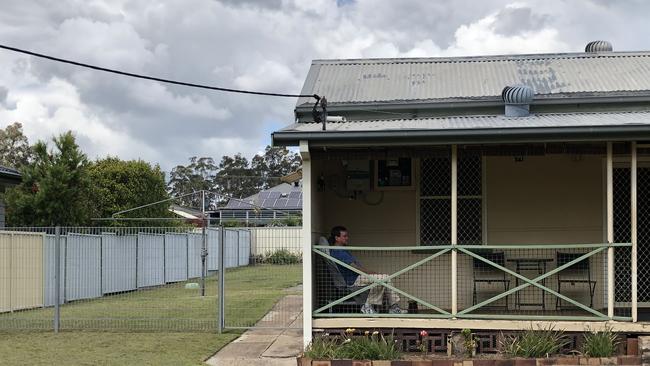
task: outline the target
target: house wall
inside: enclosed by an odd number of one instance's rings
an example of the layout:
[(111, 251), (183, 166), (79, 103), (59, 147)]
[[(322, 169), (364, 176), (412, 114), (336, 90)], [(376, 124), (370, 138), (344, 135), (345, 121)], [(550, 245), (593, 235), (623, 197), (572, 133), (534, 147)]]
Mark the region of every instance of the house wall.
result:
[[(487, 216), (486, 234), (488, 244), (566, 244), (603, 242), (603, 172), (602, 157), (595, 156), (548, 155), (544, 156), (528, 156), (521, 162), (515, 162), (512, 157), (485, 157), (486, 183), (485, 201)], [(325, 192), (315, 192), (318, 203), (314, 208), (322, 227), (328, 229), (335, 225), (344, 225), (350, 230), (350, 246), (398, 246), (417, 245), (417, 197), (415, 188), (409, 190), (385, 191), (383, 201), (377, 205), (368, 205), (362, 201), (341, 197), (341, 186), (345, 184), (343, 167), (340, 161), (319, 161), (322, 166), (315, 170), (314, 181), (322, 173), (326, 184)], [(397, 278), (393, 281), (397, 287), (443, 308), (450, 308), (450, 255), (446, 254), (427, 265)], [(413, 252), (358, 252), (358, 257), (366, 267), (374, 271), (391, 273), (427, 256)], [(472, 306), (473, 275), (471, 258), (461, 253), (459, 257), (459, 309)], [(601, 256), (592, 258), (592, 276), (598, 281), (594, 307), (601, 307), (605, 282), (602, 267), (604, 262)], [(555, 256), (554, 252), (510, 251), (505, 256)], [(555, 307), (555, 297), (546, 294), (547, 309)], [(530, 288), (522, 296), (535, 296), (538, 290)], [(557, 288), (555, 279), (548, 279), (546, 286)], [(380, 192), (369, 193), (369, 200), (378, 199)], [(494, 294), (504, 290), (494, 283)], [(579, 301), (588, 303), (588, 299), (577, 297)], [(569, 296), (573, 296), (585, 289), (581, 288)], [(548, 269), (554, 268), (556, 264), (550, 263)]]

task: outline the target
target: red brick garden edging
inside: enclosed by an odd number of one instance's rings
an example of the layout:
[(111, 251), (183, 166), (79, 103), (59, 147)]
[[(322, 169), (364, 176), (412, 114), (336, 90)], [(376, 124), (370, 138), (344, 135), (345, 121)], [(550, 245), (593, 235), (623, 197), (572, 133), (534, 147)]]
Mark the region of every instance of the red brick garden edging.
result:
[(598, 358), (578, 357), (534, 358), (529, 359), (525, 358), (497, 359), (459, 359), (407, 360), (385, 361), (353, 360), (313, 360), (301, 357), (297, 358), (297, 365), (300, 366), (538, 366), (561, 365), (586, 365), (590, 366), (613, 365), (642, 365), (641, 356), (619, 356), (617, 357)]

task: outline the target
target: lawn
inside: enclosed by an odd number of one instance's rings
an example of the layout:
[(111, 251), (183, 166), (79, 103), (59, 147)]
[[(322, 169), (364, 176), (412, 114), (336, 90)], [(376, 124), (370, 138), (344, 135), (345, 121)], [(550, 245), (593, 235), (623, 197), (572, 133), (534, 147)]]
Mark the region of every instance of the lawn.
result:
[[(55, 334), (49, 331), (25, 331), (12, 329), (29, 327), (51, 329), (53, 312), (51, 308), (0, 314), (0, 364), (64, 364), (68, 365), (121, 364), (168, 364), (173, 365), (198, 364), (236, 337), (238, 332), (230, 331), (220, 335), (216, 334), (217, 285), (215, 275), (206, 280), (206, 296), (201, 297), (198, 290), (186, 290), (183, 282), (153, 289), (137, 291), (90, 300), (78, 301), (61, 306), (61, 333)], [(261, 265), (231, 269), (226, 272), (226, 324), (235, 326), (252, 325), (258, 320), (283, 296), (290, 293), (285, 290), (301, 282), (300, 265)]]

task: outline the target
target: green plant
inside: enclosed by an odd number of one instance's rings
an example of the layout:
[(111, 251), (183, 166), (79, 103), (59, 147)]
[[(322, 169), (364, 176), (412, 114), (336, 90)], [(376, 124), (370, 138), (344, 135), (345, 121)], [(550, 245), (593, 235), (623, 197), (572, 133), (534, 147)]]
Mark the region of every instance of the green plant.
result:
[(377, 331), (372, 332), (366, 331), (363, 336), (352, 336), (350, 332), (348, 337), (346, 336), (341, 345), (335, 353), (335, 357), (339, 359), (366, 360), (394, 360), (401, 357), (401, 352), (396, 342), (392, 336), (385, 337)]
[(612, 331), (611, 327), (607, 327), (601, 331), (594, 331), (585, 333), (584, 338), (584, 342), (581, 350), (582, 354), (588, 357), (609, 357), (615, 354), (617, 348), (620, 342), (619, 337)]
[(552, 325), (546, 328), (539, 327), (536, 329), (531, 328), (518, 335), (502, 337), (501, 344), (502, 352), (508, 355), (518, 357), (546, 357), (553, 354), (557, 354), (562, 348), (568, 344), (568, 340), (565, 336), (563, 331), (554, 329)]
[(330, 338), (326, 336), (319, 336), (314, 338), (305, 351), (304, 356), (311, 359), (320, 360), (331, 359), (335, 357), (338, 344), (338, 340), (335, 338)]
[(281, 265), (290, 264), (296, 264), (301, 263), (302, 259), (300, 254), (295, 254), (286, 249), (280, 249), (268, 255), (264, 259), (264, 263), (271, 264), (277, 264)]
[(470, 329), (465, 328), (461, 332), (461, 334), (463, 338), (463, 343), (466, 353), (467, 356), (470, 357), (474, 356), (477, 344)]
[(344, 337), (318, 337), (314, 339), (305, 352), (303, 356), (313, 359), (341, 359), (364, 360), (396, 360), (402, 356), (397, 343), (392, 336), (384, 336), (377, 331), (371, 332), (367, 331), (362, 335), (354, 335), (356, 329), (348, 328)]

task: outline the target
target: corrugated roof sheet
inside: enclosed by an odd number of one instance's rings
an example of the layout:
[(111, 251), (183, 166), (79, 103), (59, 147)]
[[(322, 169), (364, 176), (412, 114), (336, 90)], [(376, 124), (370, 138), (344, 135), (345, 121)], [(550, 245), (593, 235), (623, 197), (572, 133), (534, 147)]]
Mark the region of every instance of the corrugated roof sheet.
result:
[[(388, 120), (372, 120), (337, 122), (327, 122), (327, 132), (337, 131), (345, 132), (381, 131), (432, 130), (496, 129), (515, 128), (574, 127), (603, 126), (650, 125), (650, 111), (640, 111), (638, 112), (603, 112), (581, 113), (555, 113), (535, 114), (525, 117), (507, 117), (503, 115), (469, 116), (459, 116), (432, 118), (402, 119)], [(320, 132), (322, 127), (321, 123), (296, 123), (276, 132), (277, 135), (286, 132)]]
[(20, 172), (18, 170), (11, 168), (3, 166), (0, 166), (0, 174), (7, 176), (12, 176), (20, 178), (21, 176)]
[[(562, 54), (495, 56), (448, 58), (394, 59), (318, 60), (313, 62), (301, 94), (316, 94), (327, 97), (329, 103), (364, 103), (422, 101), (446, 99), (498, 97), (505, 86), (519, 84), (531, 86), (537, 96), (547, 95), (568, 96), (574, 93), (594, 93), (650, 91), (650, 52), (613, 52), (593, 54), (582, 53)], [(298, 105), (314, 102), (309, 98), (299, 98)]]

